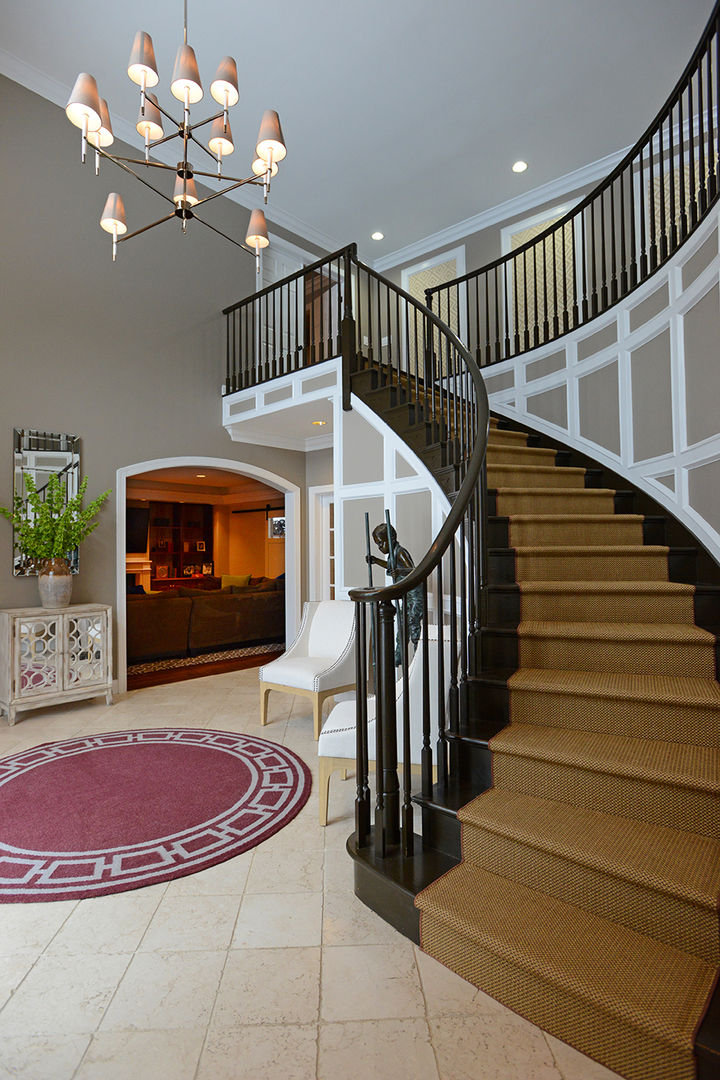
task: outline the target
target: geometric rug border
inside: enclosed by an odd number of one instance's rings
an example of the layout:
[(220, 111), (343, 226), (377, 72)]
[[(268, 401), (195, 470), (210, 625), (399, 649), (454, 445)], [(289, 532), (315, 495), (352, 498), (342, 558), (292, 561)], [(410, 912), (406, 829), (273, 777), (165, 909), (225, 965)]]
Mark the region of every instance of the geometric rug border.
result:
[[(109, 732), (44, 743), (0, 758), (0, 803), (3, 785), (57, 758), (130, 744), (188, 744), (226, 753), (244, 762), (256, 779), (255, 785), (239, 793), (238, 801), (209, 822), (200, 822), (169, 837), (92, 852), (35, 852), (11, 846), (0, 828), (0, 903), (35, 903), (103, 896), (146, 887), (194, 874), (240, 855), (270, 838), (292, 821), (308, 801), (312, 787), (312, 775), (306, 763), (293, 751), (277, 743), (242, 733), (203, 728), (166, 727)], [(134, 870), (131, 861), (145, 858), (146, 865)], [(53, 877), (64, 870), (69, 877)]]

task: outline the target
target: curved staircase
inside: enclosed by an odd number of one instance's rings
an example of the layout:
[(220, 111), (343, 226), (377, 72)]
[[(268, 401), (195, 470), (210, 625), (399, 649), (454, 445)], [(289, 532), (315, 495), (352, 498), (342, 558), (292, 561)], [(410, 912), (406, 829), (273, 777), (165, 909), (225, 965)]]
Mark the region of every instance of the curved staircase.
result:
[(690, 553), (653, 542), (663, 525), (656, 518), (624, 512), (629, 496), (585, 485), (599, 481), (593, 470), (556, 463), (555, 449), (528, 445), (528, 433), (504, 429), (492, 420), (487, 457), (491, 539), (489, 557), (496, 623), (482, 632), (482, 667), (474, 697), (476, 726), (497, 724), (499, 708), (487, 685), (505, 680), (509, 725), (489, 739), (493, 786), (458, 810), (462, 834), (462, 862), (417, 895), (423, 949), (540, 1026), (632, 1080), (690, 1080), (695, 1077), (694, 1039), (718, 974), (720, 868), (720, 687), (716, 679), (715, 634), (695, 624), (696, 589), (670, 576), (691, 576)]

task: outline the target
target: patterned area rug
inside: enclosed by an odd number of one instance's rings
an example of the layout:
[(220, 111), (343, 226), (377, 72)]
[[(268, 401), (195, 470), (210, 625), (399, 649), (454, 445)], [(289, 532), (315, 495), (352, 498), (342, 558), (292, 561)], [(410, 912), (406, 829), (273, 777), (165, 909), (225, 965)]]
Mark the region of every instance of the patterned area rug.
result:
[(127, 669), (128, 675), (137, 675), (204, 665), (215, 662), (263, 655), (269, 653), (276, 653), (284, 650), (284, 643), (269, 643), (203, 654), (198, 656), (162, 660), (133, 664), (129, 664)]
[(249, 735), (214, 730), (166, 728), (108, 733), (49, 743), (0, 759), (0, 903), (76, 899), (128, 890), (195, 873), (250, 849), (283, 828), (302, 809), (311, 791), (311, 775), (303, 760), (286, 748)]

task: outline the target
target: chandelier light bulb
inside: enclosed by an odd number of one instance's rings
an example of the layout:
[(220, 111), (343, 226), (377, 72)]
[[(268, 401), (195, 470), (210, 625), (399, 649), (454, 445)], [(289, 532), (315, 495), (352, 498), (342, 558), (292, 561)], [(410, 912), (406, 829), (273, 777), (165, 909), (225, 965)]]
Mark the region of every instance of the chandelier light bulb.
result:
[(138, 31), (135, 36), (128, 65), (127, 71), (129, 78), (145, 91), (146, 87), (153, 87), (157, 85), (159, 80), (153, 44), (150, 35), (143, 31)]
[(256, 155), (269, 164), (282, 161), (285, 157), (287, 152), (278, 114), (275, 110), (266, 110), (263, 115), (256, 147)]
[(186, 44), (182, 44), (178, 49), (176, 57), (170, 89), (173, 96), (185, 104), (195, 104), (202, 100), (203, 91), (197, 62), (193, 48)]
[(221, 60), (210, 88), (210, 92), (215, 101), (226, 109), (235, 105), (239, 99), (237, 68), (236, 62), (231, 56), (226, 56)]

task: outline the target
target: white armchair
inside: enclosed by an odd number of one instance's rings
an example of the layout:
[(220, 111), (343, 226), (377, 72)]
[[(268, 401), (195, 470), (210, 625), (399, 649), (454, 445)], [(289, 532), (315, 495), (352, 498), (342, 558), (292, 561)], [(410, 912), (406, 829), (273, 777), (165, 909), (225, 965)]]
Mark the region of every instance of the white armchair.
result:
[[(356, 703), (354, 695), (351, 700), (345, 700), (335, 705), (322, 729), (318, 744), (319, 766), (319, 819), (322, 826), (327, 824), (330, 776), (334, 770), (355, 768), (356, 746)], [(414, 770), (421, 765), (422, 738), (422, 675), (424, 646), (422, 635), (408, 667), (411, 764)], [(428, 626), (429, 654), (429, 689), (431, 732), (431, 743), (434, 753), (438, 735), (438, 626)], [(368, 727), (368, 756), (370, 761), (375, 761), (376, 729), (375, 696), (369, 696), (367, 703)], [(396, 711), (398, 758), (402, 759), (403, 683), (401, 679), (396, 682)], [(449, 693), (451, 652), (448, 626), (446, 627), (444, 645), (445, 702), (446, 707)]]
[(350, 601), (331, 600), (307, 602), (304, 607), (302, 623), (297, 637), (283, 655), (260, 669), (260, 725), (267, 725), (267, 701), (270, 690), (303, 695), (312, 698), (315, 740), (319, 738), (322, 721), (322, 708), (326, 698), (355, 688), (355, 604)]

